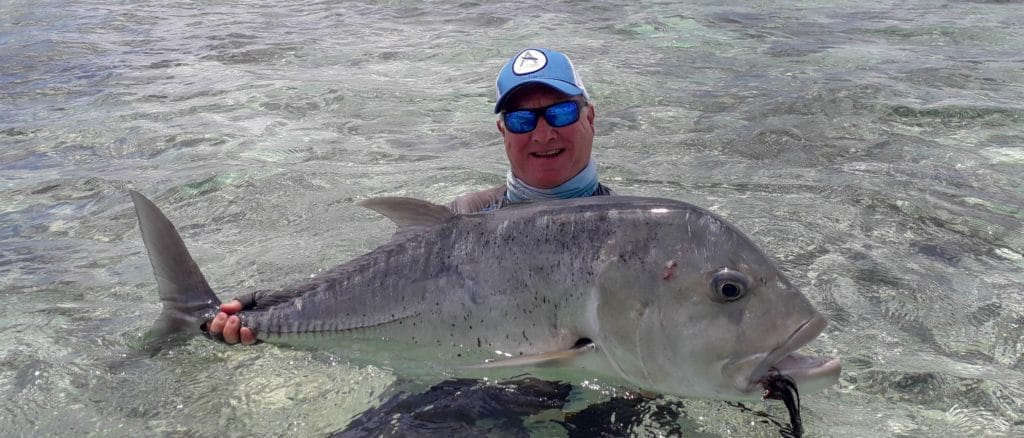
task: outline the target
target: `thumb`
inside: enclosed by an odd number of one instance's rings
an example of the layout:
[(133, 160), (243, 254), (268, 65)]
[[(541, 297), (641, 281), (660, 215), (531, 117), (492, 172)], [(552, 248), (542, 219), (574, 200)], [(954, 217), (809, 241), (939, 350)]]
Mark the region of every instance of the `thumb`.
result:
[(229, 302), (221, 304), (220, 309), (221, 311), (230, 315), (239, 312), (243, 307), (242, 303), (237, 299)]

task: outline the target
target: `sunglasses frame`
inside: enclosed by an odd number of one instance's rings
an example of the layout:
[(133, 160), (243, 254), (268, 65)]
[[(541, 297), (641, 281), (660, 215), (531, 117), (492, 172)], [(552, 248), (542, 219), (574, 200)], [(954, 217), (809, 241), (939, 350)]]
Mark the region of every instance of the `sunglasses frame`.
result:
[[(554, 128), (559, 128), (571, 125), (579, 121), (581, 112), (587, 104), (576, 99), (572, 99), (555, 103), (542, 108), (532, 109), (519, 109), (508, 111), (502, 111), (502, 119), (506, 128), (511, 132), (517, 134), (523, 134), (531, 132), (535, 130), (542, 117), (548, 125)], [(549, 116), (549, 111), (556, 107), (570, 103), (576, 106), (575, 116), (570, 122), (557, 126), (553, 123), (553, 119), (558, 115), (557, 113)], [(510, 115), (527, 113), (533, 117), (532, 126), (529, 130), (518, 131), (512, 128), (508, 121)], [(513, 123), (512, 125), (520, 126), (526, 124), (521, 124)]]

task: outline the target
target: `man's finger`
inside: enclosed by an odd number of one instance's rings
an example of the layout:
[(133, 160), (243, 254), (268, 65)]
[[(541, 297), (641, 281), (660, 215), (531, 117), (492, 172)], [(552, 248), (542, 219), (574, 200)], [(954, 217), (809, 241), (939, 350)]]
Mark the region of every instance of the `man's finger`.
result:
[(243, 307), (242, 303), (238, 300), (233, 300), (229, 302), (221, 304), (220, 309), (221, 311), (230, 315), (241, 311)]
[(236, 316), (233, 315), (227, 318), (227, 322), (224, 327), (223, 337), (226, 343), (231, 344), (235, 344), (239, 342), (240, 319)]
[(241, 340), (242, 344), (247, 345), (251, 345), (256, 343), (256, 339), (255, 335), (251, 329), (247, 327), (242, 327), (240, 330)]
[(223, 312), (219, 312), (215, 317), (210, 323), (208, 327), (209, 333), (214, 336), (218, 335), (223, 332), (226, 323), (228, 318), (227, 314)]

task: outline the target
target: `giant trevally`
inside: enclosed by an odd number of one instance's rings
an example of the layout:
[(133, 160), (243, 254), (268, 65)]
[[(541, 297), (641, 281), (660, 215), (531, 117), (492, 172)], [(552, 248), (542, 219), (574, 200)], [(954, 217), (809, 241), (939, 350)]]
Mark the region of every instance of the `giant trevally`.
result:
[[(733, 400), (757, 399), (772, 376), (787, 375), (806, 391), (822, 388), (836, 381), (842, 366), (837, 358), (804, 356), (793, 352), (819, 336), (827, 321), (754, 243), (732, 225), (704, 209), (674, 200), (621, 196), (605, 196), (512, 205), (492, 212), (458, 215), (439, 205), (410, 198), (374, 198), (360, 204), (391, 218), (399, 227), (390, 242), (294, 287), (256, 294), (239, 318), (264, 342), (339, 349), (353, 359), (397, 368), (425, 367), (447, 375), (500, 373), (502, 368), (527, 369), (541, 376), (553, 370), (563, 375), (626, 383), (642, 389), (687, 397)], [(152, 202), (133, 190), (132, 196), (164, 308), (151, 332), (155, 345), (200, 334), (220, 304), (170, 221)]]

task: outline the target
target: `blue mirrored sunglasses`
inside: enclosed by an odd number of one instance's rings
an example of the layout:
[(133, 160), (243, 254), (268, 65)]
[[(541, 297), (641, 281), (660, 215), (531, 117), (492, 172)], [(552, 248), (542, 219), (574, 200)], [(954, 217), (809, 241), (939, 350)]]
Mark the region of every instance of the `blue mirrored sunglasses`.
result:
[(580, 107), (578, 101), (565, 101), (548, 106), (548, 107), (536, 109), (522, 109), (505, 112), (503, 115), (504, 123), (507, 129), (513, 133), (519, 134), (526, 133), (533, 131), (536, 127), (540, 118), (543, 117), (549, 126), (557, 128), (570, 125), (578, 121), (580, 113)]

